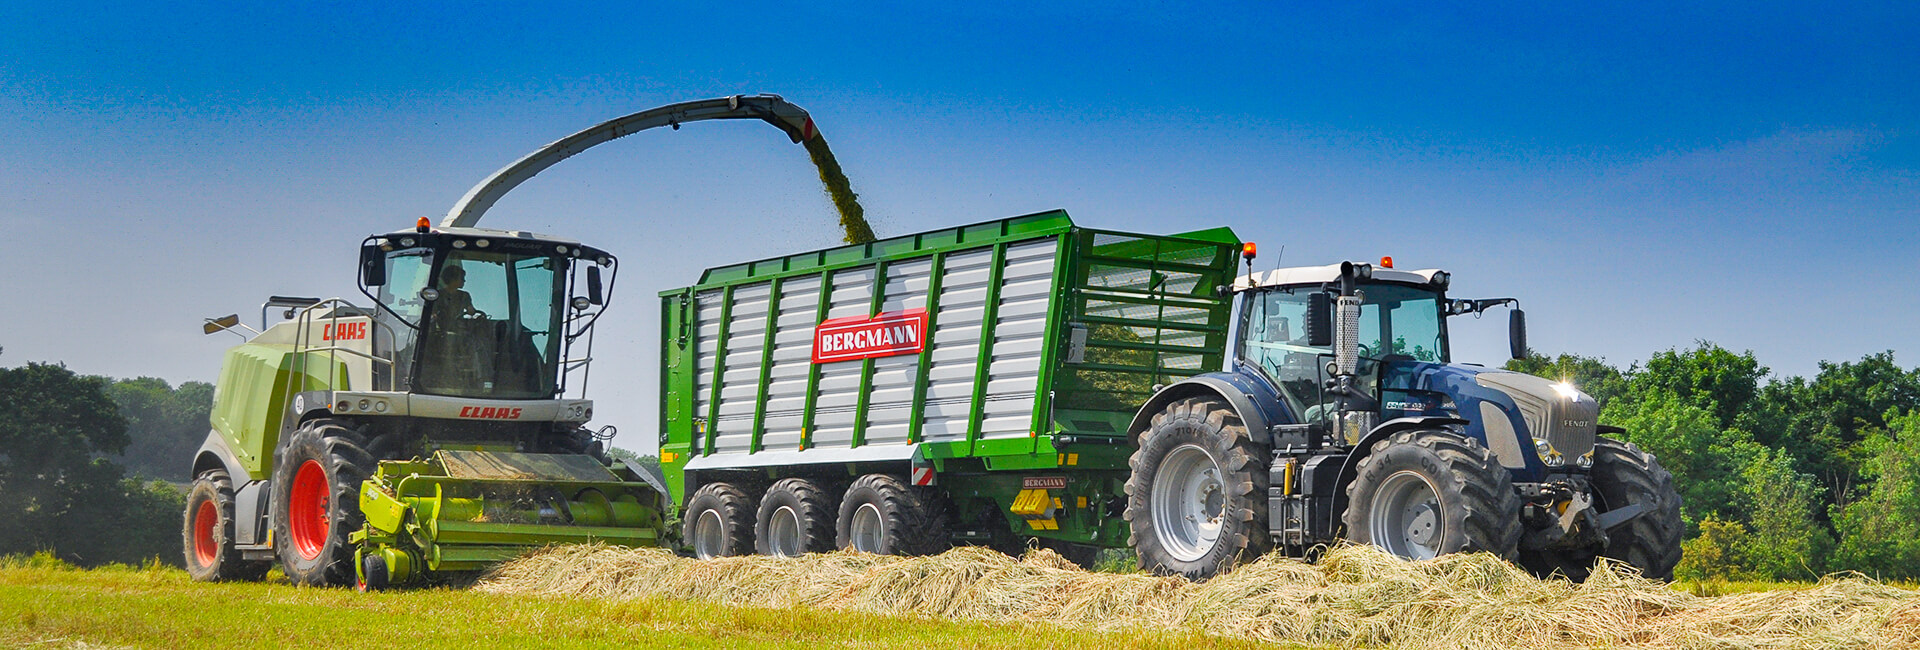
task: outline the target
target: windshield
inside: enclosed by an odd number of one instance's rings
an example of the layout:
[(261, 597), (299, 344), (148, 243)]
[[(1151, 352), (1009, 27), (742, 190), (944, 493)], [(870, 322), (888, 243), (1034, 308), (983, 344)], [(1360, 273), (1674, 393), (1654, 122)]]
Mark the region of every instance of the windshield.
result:
[[(1319, 291), (1318, 287), (1277, 288), (1249, 295), (1241, 327), (1241, 358), (1259, 367), (1281, 387), (1283, 396), (1303, 419), (1311, 421), (1325, 417), (1331, 397), (1322, 394), (1320, 387), (1326, 379), (1325, 367), (1333, 352), (1330, 346), (1310, 346), (1307, 339), (1306, 318), (1309, 295)], [(1376, 361), (1397, 358), (1446, 363), (1448, 355), (1444, 323), (1439, 312), (1440, 296), (1432, 290), (1388, 284), (1374, 284), (1361, 286), (1360, 349), (1363, 360), (1358, 369), (1362, 388), (1370, 392)]]
[(560, 336), (556, 336), (561, 304), (555, 299), (564, 289), (563, 261), (553, 257), (500, 252), (452, 250), (442, 259), (428, 287), (429, 251), (423, 248), (392, 252), (388, 259), (388, 282), (380, 288), (379, 300), (394, 313), (381, 313), (389, 321), (396, 315), (407, 323), (394, 329), (395, 385), (426, 394), (503, 399), (547, 399), (555, 394)]

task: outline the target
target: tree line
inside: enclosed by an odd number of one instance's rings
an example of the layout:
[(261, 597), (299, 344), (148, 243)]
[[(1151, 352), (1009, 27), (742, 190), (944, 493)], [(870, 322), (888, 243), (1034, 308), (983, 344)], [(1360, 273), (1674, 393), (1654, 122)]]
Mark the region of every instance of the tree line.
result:
[[(1901, 369), (1889, 351), (1846, 362), (1822, 362), (1813, 378), (1775, 376), (1749, 352), (1735, 352), (1701, 341), (1688, 348), (1666, 350), (1622, 369), (1593, 356), (1536, 354), (1508, 363), (1508, 369), (1572, 382), (1602, 403), (1601, 423), (1626, 428), (1623, 437), (1656, 455), (1675, 477), (1689, 529), (1679, 572), (1681, 578), (1806, 579), (1848, 569), (1888, 578), (1920, 578), (1920, 369)], [(47, 550), (74, 564), (135, 563), (151, 558), (180, 563), (182, 493), (192, 456), (207, 434), (213, 387), (207, 383), (81, 376), (56, 363), (0, 368), (0, 522), (0, 555)]]

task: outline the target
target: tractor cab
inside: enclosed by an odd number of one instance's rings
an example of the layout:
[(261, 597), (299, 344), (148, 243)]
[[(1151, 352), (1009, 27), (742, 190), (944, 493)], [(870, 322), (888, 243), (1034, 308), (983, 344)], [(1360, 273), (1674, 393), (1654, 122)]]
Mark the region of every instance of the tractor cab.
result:
[(373, 389), (455, 398), (491, 400), (551, 400), (566, 391), (569, 372), (583, 367), (586, 361), (567, 362), (573, 342), (589, 330), (606, 303), (616, 259), (610, 254), (573, 241), (533, 233), (472, 228), (422, 228), (367, 237), (361, 248), (360, 288), (376, 305), (372, 326), (374, 355), (388, 363), (375, 363)]

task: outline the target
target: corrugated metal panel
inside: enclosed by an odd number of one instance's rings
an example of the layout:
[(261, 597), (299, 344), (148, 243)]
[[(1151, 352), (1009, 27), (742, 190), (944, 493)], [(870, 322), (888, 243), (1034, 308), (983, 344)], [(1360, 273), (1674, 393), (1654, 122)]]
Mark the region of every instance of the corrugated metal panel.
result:
[[(902, 355), (875, 359), (867, 393), (868, 402), (864, 438), (866, 444), (904, 444), (909, 438), (914, 387), (919, 377), (919, 355)], [(924, 308), (931, 279), (932, 262), (929, 258), (887, 266), (880, 311), (884, 313)]]
[(929, 337), (930, 352), (921, 436), (922, 441), (935, 442), (966, 440), (971, 415), (973, 389), (985, 302), (993, 258), (991, 248), (948, 255), (945, 259), (941, 293), (933, 331)]
[(714, 453), (735, 453), (748, 451), (752, 443), (754, 415), (760, 392), (759, 384), (768, 304), (771, 286), (766, 282), (734, 287), (725, 344), (719, 402), (714, 424)]
[[(718, 340), (723, 304), (723, 293), (717, 289), (698, 293), (695, 297), (694, 320), (693, 328), (695, 332), (694, 379), (694, 404), (693, 417), (703, 421), (709, 412), (710, 399), (713, 393), (712, 387), (713, 371), (717, 362)], [(695, 443), (704, 450), (702, 428), (696, 428)]]
[[(863, 364), (843, 362), (821, 365), (810, 441), (813, 447), (851, 447)], [(870, 315), (875, 269), (869, 267), (842, 270), (832, 274), (832, 289), (827, 319)]]
[(782, 284), (778, 320), (774, 337), (775, 342), (768, 382), (761, 448), (768, 450), (796, 450), (801, 438), (804, 422), (803, 415), (811, 367), (811, 353), (819, 299), (820, 275), (785, 280)]
[(980, 438), (1028, 437), (1030, 433), (1042, 358), (1058, 241), (1050, 239), (1007, 246), (988, 370), (988, 378), (982, 410)]

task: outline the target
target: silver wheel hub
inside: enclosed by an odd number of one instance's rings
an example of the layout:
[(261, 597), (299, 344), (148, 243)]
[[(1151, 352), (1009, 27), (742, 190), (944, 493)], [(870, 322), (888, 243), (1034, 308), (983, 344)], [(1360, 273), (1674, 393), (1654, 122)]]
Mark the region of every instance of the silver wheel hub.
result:
[(1373, 544), (1403, 558), (1419, 560), (1437, 557), (1444, 533), (1444, 522), (1441, 516), (1441, 505), (1435, 488), (1427, 478), (1413, 471), (1400, 471), (1387, 477), (1374, 494), (1368, 513), (1369, 538)]
[(772, 514), (767, 526), (768, 550), (773, 555), (783, 557), (794, 557), (805, 553), (797, 512), (791, 507), (781, 506)]
[(853, 515), (849, 528), (849, 541), (852, 548), (859, 551), (871, 553), (879, 553), (885, 537), (883, 517), (877, 506), (871, 502), (859, 506)]
[(693, 544), (696, 557), (702, 560), (725, 556), (725, 542), (724, 525), (717, 510), (709, 509), (701, 512), (694, 528)]
[(1199, 561), (1215, 548), (1223, 528), (1226, 498), (1220, 463), (1205, 449), (1193, 443), (1174, 448), (1162, 459), (1156, 472), (1148, 499), (1149, 515), (1155, 532), (1163, 548), (1176, 559), (1188, 562)]

